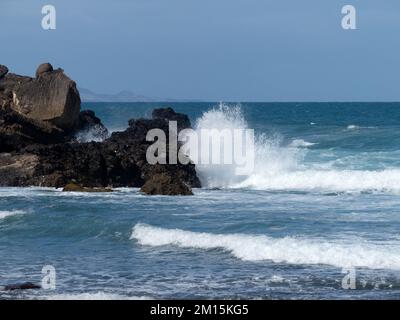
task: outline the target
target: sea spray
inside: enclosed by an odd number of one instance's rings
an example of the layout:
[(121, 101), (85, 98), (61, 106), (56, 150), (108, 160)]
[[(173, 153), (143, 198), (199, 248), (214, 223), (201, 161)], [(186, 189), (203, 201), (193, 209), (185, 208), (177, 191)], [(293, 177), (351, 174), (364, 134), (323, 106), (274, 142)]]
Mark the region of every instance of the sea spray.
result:
[[(254, 169), (249, 174), (239, 176), (234, 173), (237, 168), (237, 164), (229, 165), (200, 164), (195, 167), (203, 186), (211, 188), (217, 187), (222, 188), (228, 188), (237, 186), (260, 173), (265, 173), (272, 174), (292, 168), (296, 167), (299, 160), (304, 154), (302, 150), (295, 148), (282, 147), (282, 137), (278, 134), (268, 137), (262, 133), (255, 136), (254, 147), (255, 158), (254, 161)], [(216, 129), (221, 130), (225, 129), (234, 130), (238, 129), (245, 130), (250, 128), (244, 116), (240, 105), (238, 104), (231, 106), (227, 104), (221, 103), (219, 105), (206, 112), (196, 121), (195, 130), (199, 132), (204, 129)], [(211, 151), (206, 149), (200, 151), (207, 154)]]
[[(264, 133), (256, 132), (255, 143), (255, 161), (253, 173), (243, 176), (234, 175), (236, 165), (197, 165), (196, 169), (203, 186), (210, 188), (240, 188), (261, 190), (284, 191), (329, 192), (371, 192), (400, 193), (400, 169), (368, 170), (359, 170), (341, 169), (334, 166), (321, 167), (319, 163), (305, 162), (304, 160), (308, 152), (308, 148), (315, 144), (297, 138), (288, 144), (284, 145), (284, 139), (279, 133), (268, 136)], [(220, 105), (205, 112), (196, 122), (195, 129), (210, 128), (222, 129), (227, 128), (250, 128), (239, 105), (229, 105), (221, 103)], [(201, 152), (208, 152), (208, 150), (201, 150)]]

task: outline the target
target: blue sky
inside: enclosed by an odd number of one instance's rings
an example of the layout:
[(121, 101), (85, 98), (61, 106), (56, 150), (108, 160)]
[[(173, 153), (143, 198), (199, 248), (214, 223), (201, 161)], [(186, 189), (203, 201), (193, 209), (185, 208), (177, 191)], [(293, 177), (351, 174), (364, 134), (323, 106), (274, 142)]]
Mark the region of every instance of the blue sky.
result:
[[(49, 61), (56, 67), (61, 67), (82, 87), (103, 93), (113, 93), (123, 90), (130, 90), (138, 94), (155, 97), (227, 101), (400, 101), (400, 1), (396, 0), (301, 0), (73, 0), (0, 0), (0, 64), (6, 64), (12, 72), (33, 75), (39, 62)], [(51, 3), (57, 8), (57, 30), (45, 32), (41, 27), (41, 7)], [(353, 4), (357, 10), (357, 30), (346, 31), (341, 28), (341, 7), (346, 4)]]

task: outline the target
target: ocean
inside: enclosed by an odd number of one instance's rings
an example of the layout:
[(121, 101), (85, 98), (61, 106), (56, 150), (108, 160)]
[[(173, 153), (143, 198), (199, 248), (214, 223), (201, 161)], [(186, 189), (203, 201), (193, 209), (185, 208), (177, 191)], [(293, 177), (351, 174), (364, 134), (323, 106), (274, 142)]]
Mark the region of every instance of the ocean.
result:
[(130, 118), (149, 117), (155, 107), (171, 106), (176, 111), (188, 114), (194, 128), (249, 128), (255, 130), (256, 152), (254, 172), (245, 177), (234, 176), (229, 168), (225, 170), (204, 165), (196, 168), (204, 188), (195, 189), (192, 197), (145, 196), (136, 189), (122, 188), (106, 194), (63, 193), (59, 190), (48, 188), (0, 188), (0, 285), (29, 281), (41, 284), (43, 266), (50, 265), (56, 269), (55, 290), (0, 291), (0, 299), (232, 299), (398, 299), (400, 293), (400, 103), (183, 103), (83, 103), (83, 109), (93, 109), (111, 131), (124, 130)]

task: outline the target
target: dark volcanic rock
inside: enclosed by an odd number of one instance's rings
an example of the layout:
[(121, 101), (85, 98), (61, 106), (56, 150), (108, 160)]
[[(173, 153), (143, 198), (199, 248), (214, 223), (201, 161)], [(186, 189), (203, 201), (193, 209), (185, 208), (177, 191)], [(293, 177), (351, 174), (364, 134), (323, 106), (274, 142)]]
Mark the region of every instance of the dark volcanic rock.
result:
[(49, 63), (44, 63), (40, 65), (39, 66), (36, 71), (36, 78), (37, 78), (41, 75), (45, 73), (52, 72), (53, 70), (53, 66)]
[(48, 123), (34, 120), (26, 117), (11, 110), (7, 110), (0, 108), (0, 152), (7, 152), (18, 151), (27, 146), (33, 144), (51, 144), (64, 142), (67, 138), (64, 131)]
[(4, 290), (7, 291), (24, 290), (41, 289), (41, 286), (34, 284), (30, 282), (25, 282), (27, 283), (16, 284), (8, 285), (4, 287)]
[(48, 122), (64, 130), (73, 130), (78, 124), (80, 108), (80, 97), (75, 82), (66, 76), (61, 68), (52, 72), (49, 66), (41, 66), (38, 71), (42, 71), (37, 79), (11, 74), (6, 74), (0, 81), (0, 91), (3, 91), (3, 95), (11, 95), (10, 107), (15, 111), (31, 119)]
[(152, 113), (153, 120), (154, 119), (161, 119), (169, 121), (177, 121), (178, 123), (178, 129), (179, 131), (186, 128), (190, 128), (191, 124), (189, 119), (187, 115), (179, 113), (176, 113), (172, 108), (168, 107), (169, 108), (164, 108), (154, 109)]
[[(147, 130), (153, 128), (168, 128), (167, 121), (159, 119), (141, 119), (130, 122), (130, 127), (123, 132), (117, 132), (103, 142), (79, 143), (69, 143), (44, 146), (33, 145), (25, 148), (24, 152), (37, 156), (39, 160), (35, 168), (35, 174), (30, 180), (26, 181), (27, 185), (37, 185), (57, 187), (63, 187), (71, 181), (75, 181), (78, 185), (86, 187), (141, 187), (150, 180), (143, 192), (166, 194), (190, 194), (190, 187), (201, 187), (193, 164), (184, 165), (180, 164), (150, 165), (146, 159), (146, 152), (151, 143), (145, 140)], [(166, 182), (170, 187), (165, 186)]]
[(92, 143), (72, 143), (44, 146), (29, 146), (24, 151), (36, 155), (39, 159), (39, 163), (35, 168), (35, 173), (33, 178), (26, 184), (54, 187), (63, 187), (71, 181), (76, 181), (77, 184), (90, 188), (99, 187), (138, 187), (142, 185), (141, 170), (126, 152), (122, 152), (106, 144), (102, 143), (90, 142)]
[[(38, 67), (36, 78), (25, 77), (7, 73), (8, 69), (0, 65), (0, 186), (31, 186), (64, 187), (64, 191), (106, 192), (110, 191), (109, 187), (142, 187), (142, 191), (149, 194), (184, 195), (192, 194), (191, 188), (201, 186), (193, 164), (161, 164), (151, 165), (146, 158), (147, 149), (154, 142), (146, 141), (146, 135), (150, 129), (162, 129), (168, 138), (169, 132), (168, 121), (177, 121), (178, 131), (190, 127), (190, 120), (186, 115), (177, 113), (171, 108), (153, 110), (153, 119), (138, 119), (129, 121), (129, 126), (124, 132), (115, 132), (108, 139), (108, 131), (91, 110), (80, 112), (80, 99), (75, 82), (68, 78), (61, 69), (54, 70), (50, 64), (44, 64)], [(171, 145), (167, 144), (167, 155)]]
[(90, 188), (82, 186), (72, 182), (73, 183), (68, 183), (63, 189), (62, 191), (65, 192), (80, 192), (97, 193), (112, 192), (113, 190), (109, 188)]
[(172, 174), (166, 173), (167, 172), (163, 173), (157, 174), (151, 176), (145, 183), (141, 188), (141, 191), (147, 194), (152, 195), (193, 195), (191, 188), (185, 183), (180, 179)]
[(39, 157), (35, 155), (27, 153), (17, 155), (13, 154), (5, 153), (0, 153), (0, 186), (26, 186), (30, 185), (31, 179), (35, 176), (35, 172), (36, 168), (39, 164)]

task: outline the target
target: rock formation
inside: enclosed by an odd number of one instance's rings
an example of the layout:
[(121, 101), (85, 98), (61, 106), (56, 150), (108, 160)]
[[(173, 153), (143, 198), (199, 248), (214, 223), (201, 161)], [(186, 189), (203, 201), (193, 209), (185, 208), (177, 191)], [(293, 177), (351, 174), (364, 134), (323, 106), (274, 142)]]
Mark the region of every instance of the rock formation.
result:
[(47, 122), (60, 128), (66, 130), (75, 127), (78, 123), (80, 108), (80, 97), (75, 82), (66, 76), (61, 68), (54, 71), (50, 64), (42, 64), (37, 71), (37, 78), (32, 78), (8, 73), (3, 76), (0, 85), (0, 90), (3, 90), (5, 95), (11, 96), (10, 108), (20, 114), (30, 119)]
[(80, 192), (93, 193), (97, 193), (112, 192), (113, 190), (109, 188), (90, 188), (79, 185), (73, 182), (69, 183), (64, 187), (62, 191), (65, 192)]
[[(0, 64), (0, 186), (31, 186), (64, 187), (70, 184), (65, 190), (70, 190), (71, 182), (83, 189), (115, 187), (141, 187), (143, 192), (150, 194), (185, 195), (192, 194), (191, 188), (201, 186), (193, 164), (184, 165), (180, 164), (172, 165), (149, 164), (146, 159), (146, 150), (152, 142), (145, 141), (148, 130), (156, 128), (161, 129), (168, 134), (168, 120), (177, 121), (179, 130), (191, 127), (188, 116), (176, 112), (170, 108), (153, 110), (153, 119), (138, 119), (129, 121), (129, 126), (124, 132), (115, 132), (109, 137), (105, 127), (92, 111), (80, 111), (80, 98), (74, 81), (70, 80), (61, 69), (56, 70), (49, 64), (44, 64), (38, 67), (35, 79), (8, 73), (8, 69)], [(95, 141), (87, 142), (79, 137), (82, 132), (91, 132)]]

